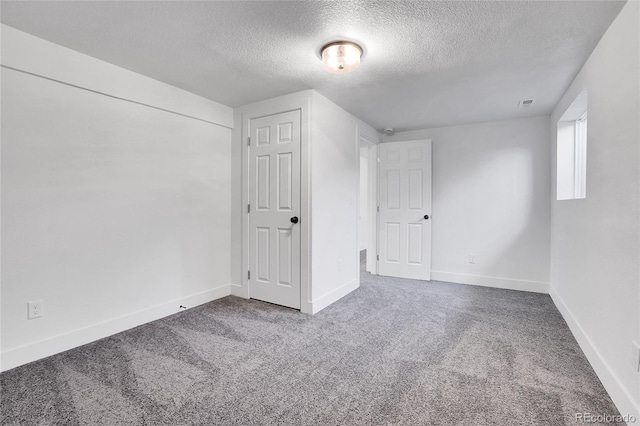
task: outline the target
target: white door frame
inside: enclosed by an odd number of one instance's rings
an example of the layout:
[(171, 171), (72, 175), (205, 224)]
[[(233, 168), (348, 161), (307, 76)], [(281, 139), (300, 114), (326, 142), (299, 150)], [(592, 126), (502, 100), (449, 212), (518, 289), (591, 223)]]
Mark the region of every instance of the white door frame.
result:
[(312, 313), (312, 304), (310, 300), (311, 272), (311, 232), (310, 161), (310, 105), (311, 99), (308, 93), (302, 93), (274, 99), (249, 105), (239, 109), (239, 115), (242, 128), (240, 142), (242, 146), (242, 203), (241, 207), (242, 215), (242, 268), (241, 275), (242, 289), (240, 293), (241, 297), (250, 298), (250, 290), (248, 277), (249, 263), (249, 215), (248, 211), (249, 197), (249, 153), (247, 141), (250, 134), (249, 129), (251, 119), (297, 110), (301, 110), (300, 167), (301, 190), (300, 199), (300, 220), (299, 224), (301, 236), (300, 257), (300, 292), (301, 296), (300, 309), (303, 313)]

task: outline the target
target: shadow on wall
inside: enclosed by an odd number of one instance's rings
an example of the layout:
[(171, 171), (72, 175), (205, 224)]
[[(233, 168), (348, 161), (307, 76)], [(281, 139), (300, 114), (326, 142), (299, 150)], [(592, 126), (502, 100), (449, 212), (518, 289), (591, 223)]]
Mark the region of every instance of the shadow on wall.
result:
[[(434, 144), (433, 204), (434, 226), (433, 231), (434, 257), (433, 262), (434, 270), (483, 276), (535, 281), (548, 282), (549, 230), (549, 165), (548, 144), (532, 143), (515, 135), (508, 135), (500, 140), (462, 140), (458, 142)], [(475, 255), (475, 264), (470, 263), (469, 255)]]

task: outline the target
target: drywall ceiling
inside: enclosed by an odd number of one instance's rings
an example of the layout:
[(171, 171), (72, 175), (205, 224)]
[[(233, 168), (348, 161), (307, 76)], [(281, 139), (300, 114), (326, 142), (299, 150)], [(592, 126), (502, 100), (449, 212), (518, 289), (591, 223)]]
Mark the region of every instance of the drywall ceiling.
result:
[[(72, 2), (12, 2), (2, 1), (1, 20), (5, 24), (59, 44), (176, 86), (233, 107), (309, 88), (316, 90), (378, 129), (389, 127), (404, 130), (549, 114), (624, 3), (615, 1), (494, 1), (490, 2), (366, 1), (274, 1), (188, 2), (184, 1)], [(361, 41), (367, 50), (361, 68), (348, 75), (333, 75), (322, 70), (317, 51), (326, 42), (344, 38)], [(535, 99), (534, 105), (525, 110), (516, 108), (520, 99)]]

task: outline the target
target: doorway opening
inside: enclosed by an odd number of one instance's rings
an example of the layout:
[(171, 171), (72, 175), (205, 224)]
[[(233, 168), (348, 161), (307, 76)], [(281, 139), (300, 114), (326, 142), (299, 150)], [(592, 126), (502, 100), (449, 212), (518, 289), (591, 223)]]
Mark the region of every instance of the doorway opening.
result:
[(358, 223), (358, 249), (360, 257), (360, 272), (377, 273), (376, 255), (377, 251), (377, 216), (376, 212), (377, 206), (377, 167), (378, 145), (361, 135), (359, 142), (360, 170), (359, 202)]

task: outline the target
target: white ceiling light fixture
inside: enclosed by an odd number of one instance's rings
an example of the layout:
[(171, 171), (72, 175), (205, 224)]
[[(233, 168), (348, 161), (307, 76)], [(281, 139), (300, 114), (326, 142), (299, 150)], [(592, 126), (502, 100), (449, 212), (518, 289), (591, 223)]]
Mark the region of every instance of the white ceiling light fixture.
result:
[(353, 42), (347, 41), (334, 41), (322, 47), (320, 52), (324, 68), (330, 72), (338, 74), (348, 73), (357, 69), (360, 65), (360, 61), (363, 54), (363, 50), (361, 46)]

